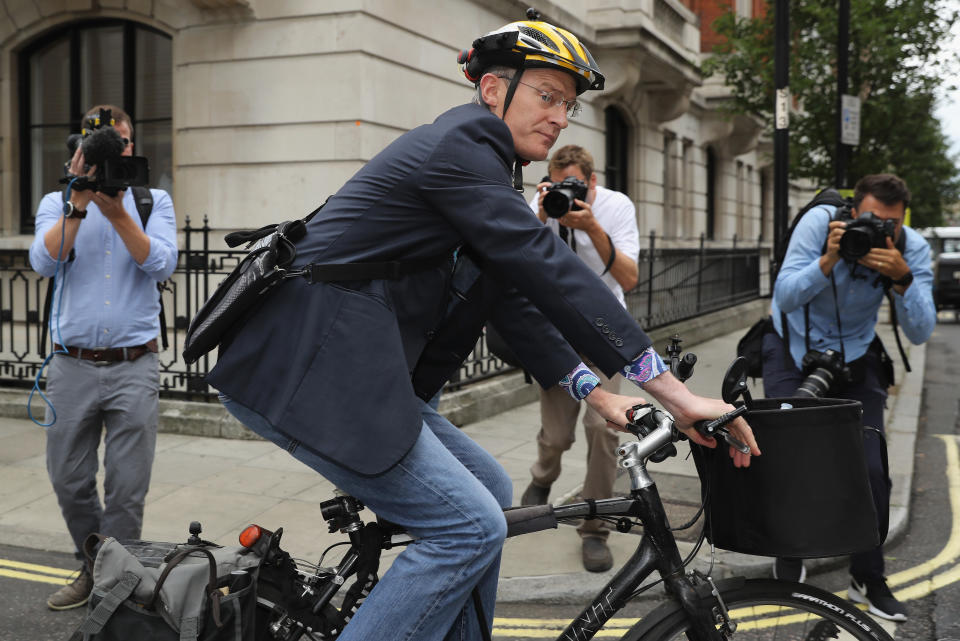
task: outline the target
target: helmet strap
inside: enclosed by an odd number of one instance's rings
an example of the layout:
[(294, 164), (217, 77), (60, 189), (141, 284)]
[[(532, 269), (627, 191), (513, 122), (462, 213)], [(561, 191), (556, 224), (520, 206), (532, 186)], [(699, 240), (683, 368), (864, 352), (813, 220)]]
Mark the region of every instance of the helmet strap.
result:
[(523, 72), (523, 67), (520, 67), (511, 78), (504, 99), (503, 111), (502, 112), (501, 119), (505, 119), (506, 112), (511, 102), (520, 81), (520, 77)]
[[(523, 67), (519, 67), (510, 80), (504, 100), (504, 104), (501, 119), (505, 119), (506, 112), (511, 102), (520, 81), (520, 77), (524, 71)], [(525, 162), (517, 156), (514, 164), (513, 181), (513, 186), (515, 190), (523, 192), (522, 166)]]

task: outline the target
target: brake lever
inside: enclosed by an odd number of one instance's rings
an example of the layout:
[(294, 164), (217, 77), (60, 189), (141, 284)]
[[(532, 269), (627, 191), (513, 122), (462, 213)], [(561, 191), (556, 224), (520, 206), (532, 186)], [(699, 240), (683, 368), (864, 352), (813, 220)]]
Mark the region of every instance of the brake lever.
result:
[(698, 421), (696, 425), (697, 431), (703, 435), (709, 437), (720, 437), (735, 449), (745, 454), (750, 454), (750, 447), (729, 433), (726, 425), (737, 417), (747, 412), (747, 407), (744, 405), (739, 405), (736, 409), (710, 421)]
[(742, 453), (746, 454), (750, 454), (750, 447), (735, 437), (732, 436), (726, 428), (722, 428), (718, 431), (723, 439), (731, 446)]

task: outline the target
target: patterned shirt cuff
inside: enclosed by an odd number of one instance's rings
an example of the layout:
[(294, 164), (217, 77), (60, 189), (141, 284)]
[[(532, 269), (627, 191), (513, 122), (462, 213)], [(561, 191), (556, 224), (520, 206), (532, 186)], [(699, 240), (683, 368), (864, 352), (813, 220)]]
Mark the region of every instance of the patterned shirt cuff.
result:
[(643, 352), (629, 365), (624, 367), (623, 371), (625, 378), (640, 386), (658, 376), (668, 370), (668, 367), (657, 353), (651, 345)]
[(600, 385), (600, 380), (582, 361), (573, 371), (560, 380), (559, 385), (571, 395), (576, 401), (581, 401), (594, 389)]

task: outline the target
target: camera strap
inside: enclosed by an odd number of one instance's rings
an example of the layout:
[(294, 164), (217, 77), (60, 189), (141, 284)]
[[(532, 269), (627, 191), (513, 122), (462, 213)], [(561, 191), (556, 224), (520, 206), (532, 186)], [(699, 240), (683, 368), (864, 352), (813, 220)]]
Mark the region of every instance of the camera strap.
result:
[[(842, 328), (837, 291), (834, 274), (831, 269), (830, 278), (833, 296), (835, 305), (835, 309), (838, 331), (838, 339), (840, 343), (840, 352), (844, 363), (846, 363), (845, 353), (842, 336)], [(809, 326), (807, 330), (808, 339), (809, 341)]]
[(891, 289), (888, 285), (884, 291), (888, 301), (890, 310), (891, 322), (893, 326), (896, 343), (906, 371), (911, 372), (912, 370), (905, 352), (903, 348), (900, 336), (898, 323), (896, 307)]
[(609, 258), (601, 275), (604, 275), (608, 273), (613, 265), (616, 257), (616, 248), (609, 234), (607, 232), (606, 237), (609, 243), (610, 249), (610, 254)]

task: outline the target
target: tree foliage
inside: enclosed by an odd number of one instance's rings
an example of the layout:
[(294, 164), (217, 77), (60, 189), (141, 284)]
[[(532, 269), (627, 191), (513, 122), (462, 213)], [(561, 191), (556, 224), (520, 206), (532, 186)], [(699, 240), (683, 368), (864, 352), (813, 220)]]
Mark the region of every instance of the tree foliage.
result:
[[(957, 158), (953, 157), (934, 111), (937, 92), (957, 68), (957, 59), (943, 48), (958, 13), (947, 8), (943, 0), (851, 0), (848, 67), (848, 92), (862, 99), (860, 144), (850, 150), (847, 176), (851, 184), (866, 173), (893, 172), (905, 179), (913, 195), (912, 207), (914, 227), (935, 224), (941, 220), (944, 206), (960, 199)], [(790, 114), (790, 175), (794, 178), (807, 178), (822, 186), (833, 184), (837, 129), (837, 0), (790, 0), (791, 53), (789, 89), (796, 102)], [(754, 114), (762, 118), (772, 133), (774, 100), (774, 8), (772, 0), (767, 0), (764, 16), (744, 19), (729, 9), (712, 24), (717, 33), (726, 39), (703, 66), (705, 74), (721, 73), (733, 93), (728, 107), (732, 112)]]

